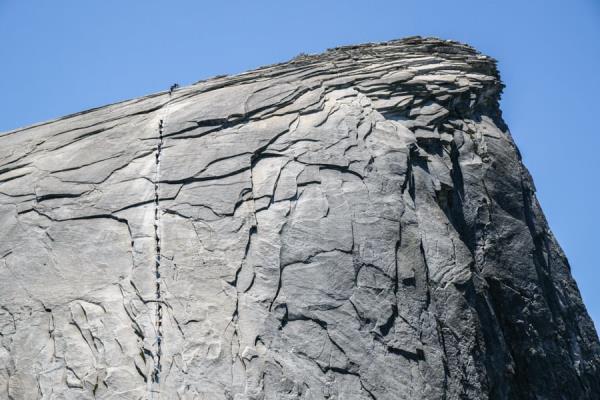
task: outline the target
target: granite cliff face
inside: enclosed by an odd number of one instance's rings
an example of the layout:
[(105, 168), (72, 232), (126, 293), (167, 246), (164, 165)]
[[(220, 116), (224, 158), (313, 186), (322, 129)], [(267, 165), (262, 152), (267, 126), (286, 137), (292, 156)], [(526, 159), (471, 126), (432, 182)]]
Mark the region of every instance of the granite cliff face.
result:
[(435, 39), (410, 38), (391, 42), (339, 48), (235, 76), (215, 78), (186, 87), (92, 110), (0, 135), (0, 399), (367, 399), (600, 399), (600, 346), (564, 255), (548, 227), (534, 194), (535, 188), (499, 111), (498, 102), (502, 87), (494, 61), (463, 44)]

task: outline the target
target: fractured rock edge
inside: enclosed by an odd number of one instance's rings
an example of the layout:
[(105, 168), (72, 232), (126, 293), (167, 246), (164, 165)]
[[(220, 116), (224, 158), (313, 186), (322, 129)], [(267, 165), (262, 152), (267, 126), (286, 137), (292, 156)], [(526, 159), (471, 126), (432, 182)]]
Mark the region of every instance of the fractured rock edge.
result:
[(536, 190), (497, 107), (502, 87), (494, 60), (456, 42), (416, 37), (383, 43), (343, 47), (230, 77), (219, 77), (181, 88), (92, 110), (0, 135), (0, 310), (0, 393), (7, 398), (106, 399), (110, 398), (311, 399), (594, 399), (600, 391), (600, 345), (563, 253), (549, 229), (534, 194)]

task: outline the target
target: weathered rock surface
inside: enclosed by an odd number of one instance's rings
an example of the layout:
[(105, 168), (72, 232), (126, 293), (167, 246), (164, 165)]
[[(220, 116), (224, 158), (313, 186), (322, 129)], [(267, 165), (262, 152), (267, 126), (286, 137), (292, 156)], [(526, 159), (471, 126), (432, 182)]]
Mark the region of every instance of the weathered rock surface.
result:
[(380, 399), (600, 399), (600, 345), (562, 251), (550, 231), (534, 195), (535, 190), (497, 106), (502, 88), (494, 61), (465, 45), (434, 39), (411, 38), (392, 42), (340, 48), (232, 77), (220, 77), (175, 90), (100, 108), (0, 135), (0, 399)]

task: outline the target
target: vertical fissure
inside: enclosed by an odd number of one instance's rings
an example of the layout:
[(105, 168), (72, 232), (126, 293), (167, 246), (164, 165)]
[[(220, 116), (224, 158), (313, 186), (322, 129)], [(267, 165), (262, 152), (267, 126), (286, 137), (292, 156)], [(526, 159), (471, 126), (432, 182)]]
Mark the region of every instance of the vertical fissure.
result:
[(161, 293), (161, 277), (160, 273), (161, 259), (160, 222), (160, 165), (163, 142), (163, 120), (159, 120), (158, 135), (158, 142), (155, 157), (156, 166), (154, 184), (154, 229), (155, 247), (156, 255), (154, 269), (155, 279), (156, 317), (156, 353), (154, 359), (154, 368), (152, 374), (152, 382), (158, 384), (160, 381), (162, 346), (162, 317), (163, 311)]

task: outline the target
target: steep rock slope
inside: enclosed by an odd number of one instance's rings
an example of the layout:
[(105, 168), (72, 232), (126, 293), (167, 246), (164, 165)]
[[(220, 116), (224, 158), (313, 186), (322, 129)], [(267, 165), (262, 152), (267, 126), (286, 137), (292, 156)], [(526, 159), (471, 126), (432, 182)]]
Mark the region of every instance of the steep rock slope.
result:
[(182, 88), (100, 108), (0, 135), (0, 397), (10, 399), (441, 399), (597, 399), (600, 395), (600, 345), (564, 256), (552, 235), (535, 198), (533, 183), (501, 118), (498, 101), (502, 88), (494, 61), (463, 44), (435, 39), (410, 38), (386, 43), (345, 47), (235, 76), (215, 78)]

